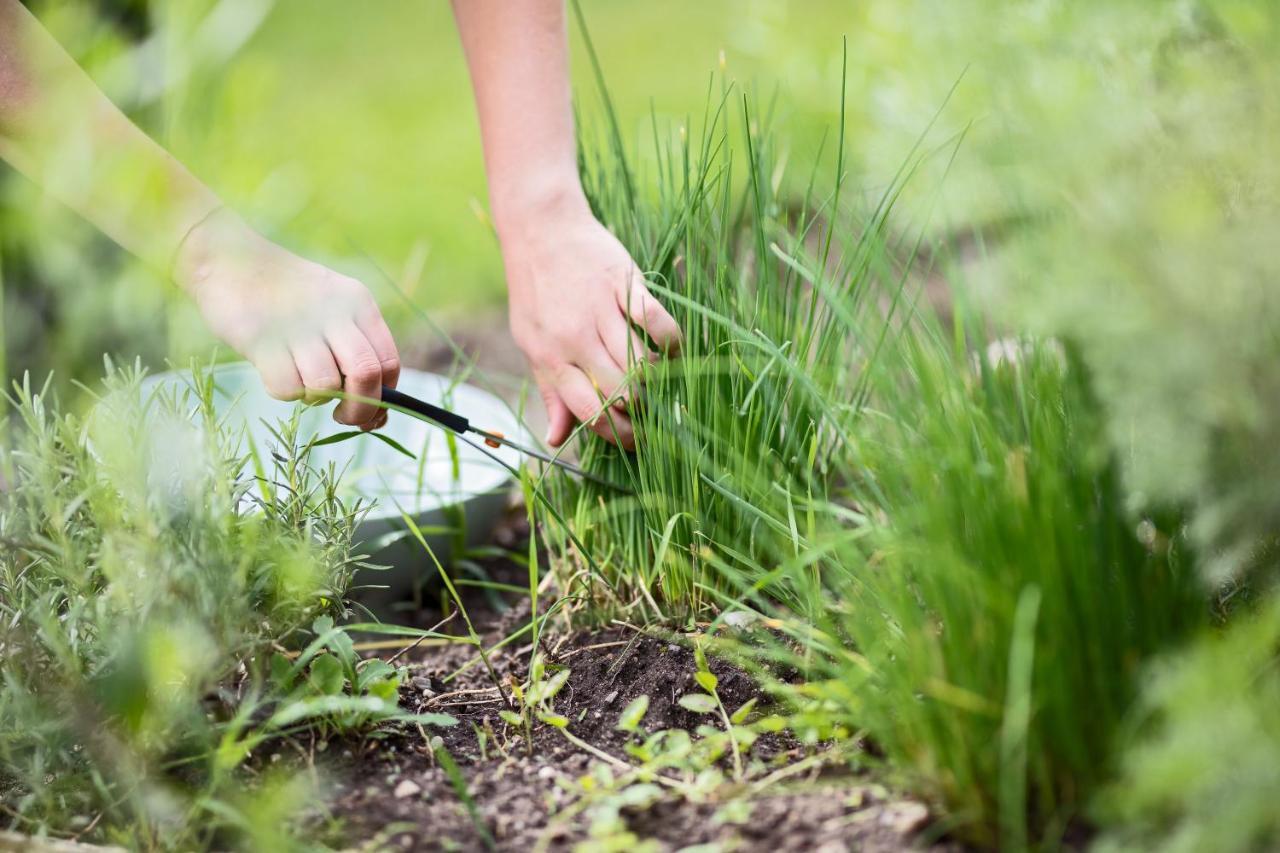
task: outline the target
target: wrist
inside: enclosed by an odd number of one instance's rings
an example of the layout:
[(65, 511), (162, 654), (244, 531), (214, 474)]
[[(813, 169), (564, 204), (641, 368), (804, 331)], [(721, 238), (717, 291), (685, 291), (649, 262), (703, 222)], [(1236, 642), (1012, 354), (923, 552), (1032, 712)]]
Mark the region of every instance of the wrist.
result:
[(494, 222), (500, 242), (523, 239), (535, 231), (560, 225), (567, 221), (591, 216), (590, 208), (576, 172), (568, 175), (550, 176), (541, 174), (495, 185), (491, 192), (491, 200)]
[(171, 277), (182, 289), (193, 295), (210, 277), (216, 260), (230, 252), (244, 252), (262, 238), (234, 212), (219, 204), (192, 225), (180, 241), (174, 253), (171, 268)]

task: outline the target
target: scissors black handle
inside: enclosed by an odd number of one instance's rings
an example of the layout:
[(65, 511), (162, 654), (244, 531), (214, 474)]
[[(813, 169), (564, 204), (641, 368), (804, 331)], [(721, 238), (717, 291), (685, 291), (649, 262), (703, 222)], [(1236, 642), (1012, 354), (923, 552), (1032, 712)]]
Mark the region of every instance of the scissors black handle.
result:
[(384, 385), (381, 390), (381, 399), (385, 402), (416, 413), (433, 421), (459, 434), (465, 434), (471, 427), (468, 419), (453, 412), (420, 400)]

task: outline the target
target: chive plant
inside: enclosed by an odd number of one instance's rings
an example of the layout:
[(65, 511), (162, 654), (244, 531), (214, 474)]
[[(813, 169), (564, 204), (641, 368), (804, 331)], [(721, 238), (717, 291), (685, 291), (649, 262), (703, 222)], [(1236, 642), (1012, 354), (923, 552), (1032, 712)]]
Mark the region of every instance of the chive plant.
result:
[(639, 398), (631, 407), (639, 452), (630, 456), (587, 434), (579, 445), (584, 466), (635, 488), (631, 497), (561, 480), (555, 487), (581, 541), (559, 555), (605, 609), (683, 621), (743, 607), (777, 616), (786, 636), (751, 652), (798, 668), (810, 683), (781, 688), (826, 732), (866, 732), (911, 785), (944, 808), (956, 833), (977, 843), (1018, 848), (1061, 840), (1115, 767), (1114, 748), (1143, 663), (1200, 625), (1206, 610), (1180, 516), (1133, 516), (1084, 369), (1056, 343), (1027, 339), (990, 358), (985, 327), (957, 304), (950, 329), (921, 304), (912, 248), (892, 215), (896, 195), (923, 155), (913, 152), (888, 191), (861, 218), (854, 216), (839, 160), (829, 192), (813, 177), (796, 193), (774, 160), (766, 112), (728, 87), (712, 99), (697, 133), (656, 134), (651, 173), (642, 182), (611, 119), (605, 144), (583, 153), (583, 175), (596, 212), (626, 244), (686, 333), (681, 358), (634, 366)]
[[(640, 392), (632, 411), (640, 454), (634, 457), (596, 440), (581, 443), (582, 462), (614, 481), (633, 485), (636, 498), (618, 498), (588, 484), (567, 485), (560, 504), (575, 507), (570, 525), (583, 539), (602, 594), (653, 615), (695, 614), (765, 577), (778, 559), (805, 551), (815, 533), (812, 506), (829, 499), (833, 459), (842, 453), (860, 392), (856, 365), (868, 356), (868, 338), (849, 333), (873, 314), (884, 328), (885, 304), (870, 297), (873, 283), (892, 270), (886, 236), (889, 202), (867, 216), (853, 245), (838, 258), (831, 253), (838, 193), (820, 202), (788, 194), (774, 158), (767, 111), (729, 86), (709, 102), (695, 132), (682, 126), (663, 143), (656, 130), (652, 188), (643, 192), (614, 132), (602, 156), (584, 155), (581, 172), (596, 213), (622, 238), (685, 333), (680, 358), (632, 366)], [(814, 606), (788, 578), (777, 578), (770, 592), (795, 606)]]
[(868, 390), (880, 417), (863, 419), (853, 441), (867, 474), (854, 482), (847, 497), (873, 511), (857, 537), (844, 537), (837, 547), (843, 578), (818, 624), (827, 654), (813, 672), (816, 692), (836, 697), (847, 725), (864, 729), (919, 789), (948, 808), (957, 833), (980, 843), (1012, 849), (1059, 843), (1081, 817), (1089, 798), (1115, 771), (1118, 734), (1132, 707), (1144, 663), (1188, 636), (1209, 612), (1180, 517), (1132, 517), (1099, 409), (1082, 370), (1046, 342), (1024, 341), (993, 360), (962, 331), (948, 339), (922, 319), (918, 333), (901, 337), (881, 355)]

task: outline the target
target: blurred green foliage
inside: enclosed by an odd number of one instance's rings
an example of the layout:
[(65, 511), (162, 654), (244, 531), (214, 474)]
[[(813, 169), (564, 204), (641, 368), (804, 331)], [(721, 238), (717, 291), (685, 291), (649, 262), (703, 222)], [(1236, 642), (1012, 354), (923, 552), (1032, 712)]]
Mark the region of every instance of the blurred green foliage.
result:
[(1280, 290), (1280, 171), (1273, 151), (1280, 129), (1280, 6), (1239, 0), (1130, 0), (1074, 3), (917, 0), (897, 7), (913, 24), (897, 43), (900, 74), (885, 102), (904, 117), (937, 106), (937, 88), (967, 71), (943, 117), (944, 133), (973, 123), (944, 195), (946, 216), (979, 227), (992, 262), (985, 268), (992, 309), (1010, 323), (1077, 342), (1110, 415), (1109, 434), (1124, 463), (1135, 507), (1148, 510), (1173, 504), (1195, 507), (1194, 527), (1213, 584), (1258, 563), (1274, 567), (1280, 498), (1275, 489), (1280, 418), (1274, 403), (1280, 390)]
[(1154, 668), (1120, 779), (1098, 799), (1098, 818), (1112, 828), (1098, 849), (1107, 853), (1156, 849), (1176, 853), (1209, 850), (1236, 853), (1280, 848), (1280, 813), (1275, 806), (1280, 786), (1280, 676), (1276, 653), (1280, 646), (1280, 601), (1273, 600), (1259, 611)]
[(881, 357), (870, 398), (876, 410), (858, 429), (856, 457), (867, 472), (851, 488), (857, 504), (875, 519), (839, 556), (849, 577), (829, 618), (818, 620), (828, 637), (849, 637), (834, 659), (844, 665), (812, 694), (839, 703), (851, 727), (862, 725), (914, 785), (945, 804), (955, 833), (991, 848), (1057, 847), (1072, 836), (1091, 799), (1116, 768), (1118, 737), (1137, 696), (1143, 664), (1185, 640), (1209, 613), (1180, 516), (1140, 519), (1127, 509), (1117, 460), (1106, 439), (1104, 413), (1091, 393), (1086, 371), (1044, 341), (1025, 340), (984, 348), (981, 333), (937, 330), (936, 338), (963, 344), (950, 354), (940, 342), (908, 340)]
[[(374, 290), (403, 342), (422, 336), (422, 326), (374, 267), (387, 271), (418, 306), (442, 318), (502, 302), (501, 262), (487, 217), (481, 151), (467, 74), (448, 3), (372, 4), (358, 10), (336, 0), (192, 0), (165, 3), (58, 0), (32, 4), (43, 22), (121, 107), (267, 234), (301, 253), (354, 273)], [(185, 299), (20, 178), (5, 173), (0, 187), (8, 374), (55, 369), (82, 380), (95, 376), (104, 350), (128, 359), (140, 354), (151, 366), (208, 354), (214, 343)], [(631, 3), (597, 0), (585, 4), (629, 137), (646, 133), (651, 110), (678, 123), (702, 108), (709, 71), (721, 57), (741, 77), (760, 76), (762, 87), (785, 89), (789, 130), (800, 147), (813, 147), (830, 121), (830, 99), (817, 93), (836, 74), (847, 9), (831, 0), (795, 8), (769, 2)], [(574, 36), (575, 77), (590, 73)], [(580, 106), (589, 118), (597, 109), (589, 95)]]
[[(343, 688), (344, 675), (319, 699), (292, 690), (268, 671), (271, 650), (299, 642), (310, 625), (321, 643), (335, 644), (332, 616), (344, 614), (343, 596), (355, 563), (350, 534), (362, 510), (337, 498), (333, 470), (315, 471), (286, 423), (275, 447), (262, 449), (264, 481), (241, 477), (242, 439), (219, 425), (213, 412), (211, 382), (200, 378), (189, 393), (144, 395), (133, 370), (111, 374), (102, 397), (86, 417), (64, 414), (46, 391), (24, 386), (8, 403), (17, 422), (0, 500), (0, 800), (6, 826), (33, 834), (76, 832), (148, 849), (208, 846), (264, 831), (280, 833), (287, 825), (255, 826), (244, 811), (242, 765), (259, 744), (308, 722), (354, 727), (398, 713), (394, 684), (388, 692), (373, 681), (392, 677), (386, 671), (352, 672), (350, 697)], [(296, 663), (300, 669), (323, 647), (318, 645)]]

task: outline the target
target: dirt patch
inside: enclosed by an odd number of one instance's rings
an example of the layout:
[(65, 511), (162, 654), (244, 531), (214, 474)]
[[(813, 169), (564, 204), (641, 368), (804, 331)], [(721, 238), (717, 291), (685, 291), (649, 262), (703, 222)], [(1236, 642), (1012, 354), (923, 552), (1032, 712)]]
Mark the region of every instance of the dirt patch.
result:
[[(334, 811), (344, 821), (349, 839), (371, 839), (370, 846), (420, 850), (483, 850), (481, 823), (501, 850), (570, 849), (580, 842), (595, 841), (594, 849), (605, 849), (603, 840), (591, 838), (592, 810), (573, 808), (581, 792), (581, 781), (601, 759), (577, 747), (552, 726), (540, 725), (534, 729), (532, 752), (526, 749), (521, 731), (497, 718), (504, 706), (485, 676), (443, 682), (465, 656), (452, 648), (416, 663), (405, 704), (423, 711), (448, 711), (460, 720), (458, 727), (424, 732), (428, 738), (438, 733), (461, 769), (479, 813), (478, 822), (469, 815), (421, 733), (366, 744), (341, 767), (342, 787)], [(916, 848), (916, 835), (927, 823), (927, 811), (917, 803), (893, 798), (864, 777), (814, 766), (813, 770), (765, 787), (756, 795), (737, 800), (743, 788), (731, 786), (696, 803), (673, 791), (639, 808), (623, 808), (619, 816), (626, 831), (664, 851), (713, 842), (723, 849), (824, 850), (900, 850)], [(622, 629), (575, 635), (556, 652), (573, 673), (556, 705), (570, 720), (568, 732), (622, 761), (626, 736), (613, 728), (621, 708), (643, 692), (651, 698), (645, 729), (694, 729), (706, 720), (676, 704), (678, 697), (693, 688), (694, 655), (682, 646)], [(814, 753), (782, 736), (765, 736), (751, 746), (751, 756), (781, 768)], [(721, 661), (711, 661), (726, 706), (734, 707), (759, 694), (747, 675)], [(523, 670), (512, 655), (493, 660), (500, 677)], [(487, 733), (483, 752), (477, 730)]]
[[(921, 804), (895, 797), (874, 782), (781, 733), (764, 733), (743, 752), (758, 772), (742, 784), (728, 783), (692, 797), (685, 791), (662, 789), (631, 806), (622, 798), (588, 793), (583, 778), (628, 779), (628, 736), (614, 727), (622, 710), (640, 694), (650, 697), (643, 732), (676, 729), (692, 732), (709, 720), (678, 705), (679, 696), (696, 690), (694, 653), (678, 640), (617, 626), (544, 639), (545, 659), (572, 672), (556, 701), (556, 711), (568, 718), (567, 735), (589, 746), (584, 750), (556, 727), (537, 723), (527, 744), (523, 728), (501, 720), (510, 683), (524, 681), (531, 647), (527, 634), (510, 642), (490, 658), (501, 692), (470, 646), (454, 645), (416, 649), (401, 699), (409, 711), (450, 713), (460, 724), (446, 729), (412, 729), (395, 735), (332, 746), (325, 751), (334, 788), (331, 807), (347, 843), (360, 849), (483, 850), (489, 836), (495, 849), (677, 850), (700, 844), (723, 850), (848, 850), (896, 851), (926, 846), (928, 814)], [(528, 624), (527, 600), (498, 602), (472, 591), (469, 611), (489, 644), (496, 643)], [(730, 713), (753, 698), (761, 707), (767, 701), (748, 674), (724, 661), (711, 659), (719, 696)], [(472, 816), (430, 745), (437, 736), (458, 767), (476, 811)], [(525, 569), (496, 563), (487, 566), (496, 581), (520, 584)]]

